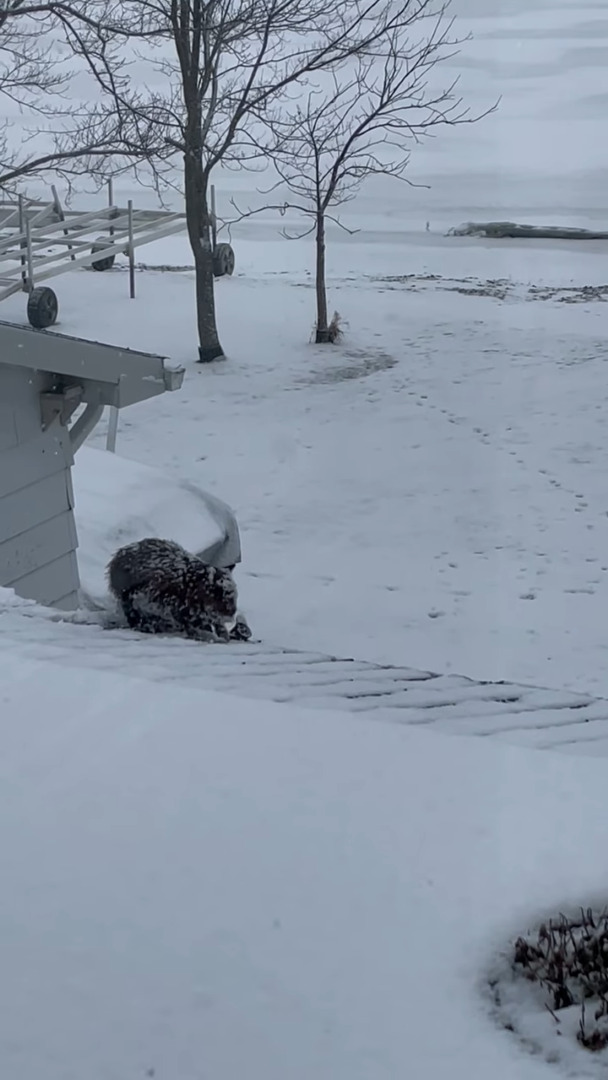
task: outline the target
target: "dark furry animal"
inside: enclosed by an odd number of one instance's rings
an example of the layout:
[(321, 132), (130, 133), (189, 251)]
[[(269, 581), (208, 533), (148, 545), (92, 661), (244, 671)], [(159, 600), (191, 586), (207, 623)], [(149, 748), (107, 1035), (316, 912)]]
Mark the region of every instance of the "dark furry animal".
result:
[[(238, 627), (236, 585), (230, 571), (210, 566), (174, 542), (155, 538), (145, 538), (116, 551), (107, 568), (109, 588), (118, 601), (130, 628), (143, 632), (161, 634), (182, 634), (197, 640), (229, 640), (232, 632)], [(243, 638), (250, 636), (249, 628), (244, 624), (248, 632), (234, 635)]]

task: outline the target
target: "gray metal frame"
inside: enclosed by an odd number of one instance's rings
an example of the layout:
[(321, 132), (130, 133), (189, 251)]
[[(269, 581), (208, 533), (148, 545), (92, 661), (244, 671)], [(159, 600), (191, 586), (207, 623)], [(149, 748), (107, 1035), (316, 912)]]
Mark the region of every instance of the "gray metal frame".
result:
[(64, 210), (53, 187), (53, 200), (47, 203), (29, 201), (22, 198), (0, 203), (0, 302), (19, 291), (31, 292), (37, 285), (73, 269), (90, 267), (106, 258), (122, 254), (128, 256), (133, 271), (135, 248), (183, 231), (186, 226), (185, 214), (156, 210), (136, 210), (130, 201), (126, 209), (113, 205), (88, 213)]

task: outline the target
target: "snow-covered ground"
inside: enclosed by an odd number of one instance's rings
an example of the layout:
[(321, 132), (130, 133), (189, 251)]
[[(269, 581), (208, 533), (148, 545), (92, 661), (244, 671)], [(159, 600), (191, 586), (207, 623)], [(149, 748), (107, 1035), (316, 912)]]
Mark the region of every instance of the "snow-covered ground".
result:
[[(233, 229), (238, 273), (216, 289), (226, 364), (197, 367), (192, 275), (189, 270), (139, 273), (137, 301), (128, 300), (126, 273), (76, 273), (57, 280), (61, 331), (164, 353), (188, 367), (183, 390), (126, 411), (119, 427), (118, 453), (210, 490), (236, 508), (242, 533), (241, 601), (257, 635), (269, 642), (441, 671), (572, 688), (607, 696), (608, 505), (606, 243), (487, 242), (443, 237), (453, 224), (494, 218), (606, 228), (605, 62), (608, 13), (600, 2), (499, 0), (457, 0), (453, 6), (476, 36), (457, 64), (466, 98), (481, 109), (503, 94), (500, 111), (481, 125), (449, 133), (415, 151), (411, 176), (432, 190), (370, 185), (344, 217), (357, 236), (331, 231), (328, 255), (331, 301), (348, 323), (342, 346), (323, 350), (308, 343), (314, 315), (310, 245), (280, 240), (274, 219), (255, 218)], [(10, 1080), (234, 1079), (246, 1073), (267, 1080), (388, 1080), (407, 1073), (418, 1080), (549, 1077), (555, 1069), (521, 1055), (515, 1041), (494, 1028), (479, 987), (496, 951), (540, 915), (603, 895), (606, 816), (604, 763), (435, 736), (340, 715), (248, 702), (183, 687), (175, 675), (149, 683), (58, 658), (40, 635), (36, 661), (19, 655), (22, 637), (0, 655), (1, 740), (0, 1065)], [(80, 500), (83, 559), (100, 577), (99, 522)], [(218, 177), (222, 208), (256, 199), (255, 177)], [(188, 266), (188, 245), (177, 239), (140, 253), (148, 265)], [(205, 654), (185, 644), (179, 670), (203, 667)], [(604, 1061), (581, 1053), (568, 1063), (577, 1077)], [(24, 321), (23, 296), (4, 302), (1, 317)], [(161, 642), (139, 643), (153, 666)], [(83, 627), (82, 648), (95, 649), (95, 633)], [(122, 184), (116, 196), (147, 199)], [(104, 445), (103, 423), (90, 443)]]
[[(131, 410), (121, 421), (118, 452), (206, 487), (235, 506), (243, 532), (244, 558), (239, 585), (257, 634), (278, 642), (488, 678), (502, 677), (608, 694), (605, 626), (608, 523), (606, 493), (606, 243), (503, 242), (445, 239), (445, 230), (467, 219), (509, 218), (522, 221), (605, 226), (608, 146), (602, 134), (605, 91), (601, 65), (608, 39), (608, 18), (604, 5), (540, 0), (531, 8), (517, 0), (490, 6), (477, 0), (453, 0), (461, 31), (475, 34), (451, 63), (462, 73), (461, 91), (475, 112), (502, 95), (499, 111), (476, 126), (445, 132), (415, 150), (410, 175), (431, 190), (380, 182), (366, 187), (344, 216), (359, 234), (329, 230), (330, 301), (347, 321), (345, 344), (328, 352), (307, 344), (314, 317), (310, 242), (285, 242), (277, 231), (297, 219), (253, 218), (232, 229), (238, 275), (218, 284), (219, 323), (229, 362), (206, 370), (197, 366), (191, 273), (141, 273), (136, 302), (128, 301), (125, 275), (81, 273), (57, 280), (63, 331), (168, 353), (188, 367), (182, 392)], [(220, 210), (228, 215), (231, 195), (247, 206), (262, 178), (231, 173), (218, 177)], [(188, 244), (180, 238), (144, 249), (139, 256), (149, 265), (189, 265)], [(152, 195), (117, 183), (116, 198), (148, 202)], [(3, 305), (3, 317), (23, 319), (23, 299), (18, 296)], [(91, 442), (103, 445), (103, 426)]]
[(15, 1080), (137, 1080), (234, 1080), (242, 1076), (278, 1080), (387, 1080), (406, 1075), (422, 1080), (478, 1080), (542, 1080), (554, 1074), (542, 1061), (527, 1058), (508, 1034), (495, 1028), (480, 985), (497, 949), (549, 901), (562, 904), (602, 890), (607, 831), (604, 764), (492, 746), (479, 740), (447, 740), (328, 713), (311, 714), (100, 673), (0, 657), (1, 814), (2, 889), (0, 893), (0, 1057), (3, 1075)]
[[(182, 391), (124, 413), (119, 430), (118, 452), (206, 487), (235, 507), (242, 532), (244, 562), (238, 574), (242, 600), (257, 635), (269, 641), (412, 666), (608, 693), (605, 622), (608, 563), (608, 503), (606, 499), (606, 308), (603, 300), (575, 290), (544, 298), (535, 288), (602, 283), (605, 248), (508, 242), (494, 244), (433, 236), (387, 245), (362, 244), (357, 236), (332, 248), (331, 297), (349, 323), (342, 347), (326, 350), (307, 344), (314, 310), (305, 247), (272, 240), (263, 233), (259, 242), (238, 241), (239, 274), (218, 286), (219, 319), (229, 362), (208, 368), (195, 365), (192, 274), (141, 272), (136, 302), (128, 300), (126, 275), (82, 273), (58, 282), (62, 330), (167, 353), (188, 367)], [(186, 247), (174, 240), (164, 253), (176, 264), (188, 263)], [(4, 304), (7, 312), (23, 318), (21, 296)], [(103, 423), (92, 438), (93, 445), (104, 445)]]

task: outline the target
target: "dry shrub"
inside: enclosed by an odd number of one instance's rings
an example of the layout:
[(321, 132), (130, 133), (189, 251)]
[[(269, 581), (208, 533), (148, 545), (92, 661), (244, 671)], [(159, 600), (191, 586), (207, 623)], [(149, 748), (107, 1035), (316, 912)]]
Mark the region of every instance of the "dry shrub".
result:
[(335, 311), (327, 328), (322, 330), (317, 326), (314, 332), (314, 340), (316, 344), (336, 344), (343, 338), (342, 319), (339, 313)]
[(343, 338), (342, 319), (340, 315), (337, 311), (334, 311), (333, 315), (328, 327), (328, 335), (329, 341), (333, 344), (337, 343)]
[(520, 937), (515, 943), (513, 955), (514, 968), (527, 979), (540, 985), (547, 992), (546, 1006), (552, 1014), (576, 1005), (581, 1009), (578, 1037), (579, 1043), (590, 1051), (604, 1050), (608, 1045), (608, 909), (600, 913), (581, 909), (580, 917), (570, 918), (563, 915), (542, 925), (535, 933)]

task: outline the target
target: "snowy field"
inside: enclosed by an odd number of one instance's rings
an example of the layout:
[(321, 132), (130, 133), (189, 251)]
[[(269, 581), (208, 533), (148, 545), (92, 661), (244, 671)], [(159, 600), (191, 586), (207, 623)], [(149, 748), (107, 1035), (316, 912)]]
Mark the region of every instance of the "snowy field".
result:
[[(475, 35), (449, 73), (462, 72), (462, 93), (480, 110), (502, 94), (501, 111), (479, 126), (448, 133), (415, 152), (411, 176), (432, 189), (371, 185), (343, 217), (359, 234), (329, 233), (330, 302), (347, 322), (344, 344), (332, 349), (309, 345), (314, 315), (311, 244), (282, 241), (274, 218), (258, 217), (232, 229), (238, 272), (217, 285), (219, 322), (227, 363), (197, 366), (191, 259), (185, 240), (171, 240), (139, 252), (149, 268), (137, 276), (137, 300), (130, 301), (124, 267), (103, 275), (83, 271), (57, 280), (61, 331), (166, 354), (187, 367), (183, 389), (122, 413), (118, 454), (210, 490), (236, 509), (243, 539), (240, 599), (257, 636), (267, 642), (482, 678), (500, 678), (608, 696), (608, 522), (607, 245), (447, 239), (447, 229), (469, 219), (607, 227), (605, 114), (608, 11), (603, 0), (533, 0), (471, 0), (455, 0), (454, 9)], [(531, 1058), (494, 1022), (481, 988), (497, 951), (537, 919), (568, 904), (604, 902), (607, 823), (603, 762), (421, 733), (341, 715), (255, 703), (94, 669), (95, 635), (91, 632), (91, 667), (59, 664), (17, 656), (17, 645), (0, 655), (2, 896), (0, 900), (0, 1071), (12, 1080), (241, 1080), (390, 1080), (407, 1075), (419, 1080), (537, 1080), (556, 1075), (555, 1056), (571, 1076), (600, 1075), (606, 1061), (540, 1035)], [(255, 178), (217, 177), (221, 210), (256, 201)], [(81, 502), (82, 563), (102, 573), (95, 540), (103, 526)], [(3, 303), (1, 318), (25, 322), (23, 296)], [(121, 184), (116, 198), (149, 204), (151, 195)], [(90, 438), (93, 447), (105, 445), (104, 421)], [(186, 537), (193, 521), (172, 522)]]
[[(608, 583), (608, 503), (606, 499), (606, 318), (604, 301), (576, 290), (541, 299), (535, 289), (601, 283), (604, 259), (600, 253), (510, 242), (502, 245), (432, 237), (389, 246), (363, 245), (357, 238), (335, 245), (332, 255), (331, 299), (349, 322), (344, 346), (326, 351), (307, 344), (314, 310), (304, 247), (278, 241), (238, 242), (239, 274), (218, 287), (219, 318), (229, 362), (206, 369), (195, 365), (192, 273), (140, 273), (137, 301), (128, 300), (126, 275), (82, 273), (58, 282), (62, 331), (163, 352), (188, 366), (183, 391), (124, 412), (119, 431), (118, 452), (204, 486), (235, 507), (242, 532), (243, 564), (238, 574), (242, 600), (257, 635), (271, 642), (426, 668), (608, 693), (605, 620)], [(6, 313), (23, 318), (21, 297), (5, 303)], [(173, 243), (172, 261), (184, 265), (188, 253)], [(104, 445), (104, 423), (93, 436), (92, 445)]]
[[(323, 351), (308, 345), (314, 317), (311, 244), (280, 239), (278, 228), (293, 221), (256, 217), (233, 229), (238, 274), (218, 284), (219, 324), (228, 364), (197, 368), (192, 273), (140, 273), (137, 301), (128, 301), (125, 273), (73, 275), (57, 280), (62, 331), (165, 353), (188, 367), (182, 392), (131, 410), (121, 419), (118, 452), (206, 487), (236, 508), (243, 535), (242, 598), (257, 634), (274, 642), (488, 678), (505, 678), (608, 695), (605, 621), (608, 556), (606, 469), (607, 244), (504, 242), (446, 239), (443, 233), (464, 220), (496, 219), (603, 226), (608, 145), (601, 136), (605, 88), (600, 66), (608, 45), (608, 16), (602, 5), (502, 2), (489, 18), (479, 0), (459, 0), (460, 28), (476, 35), (453, 63), (462, 73), (462, 92), (475, 110), (502, 96), (500, 110), (477, 126), (446, 132), (414, 153), (411, 177), (432, 189), (370, 184), (344, 217), (358, 235), (331, 230), (329, 249), (330, 302), (347, 321), (343, 346)], [(221, 210), (228, 215), (233, 194), (243, 206), (255, 201), (255, 175), (218, 177)], [(191, 264), (187, 241), (178, 239), (141, 250), (140, 257), (149, 266)], [(24, 319), (21, 296), (4, 303), (2, 317)], [(117, 199), (151, 196), (118, 186)], [(91, 441), (103, 446), (103, 424)]]

